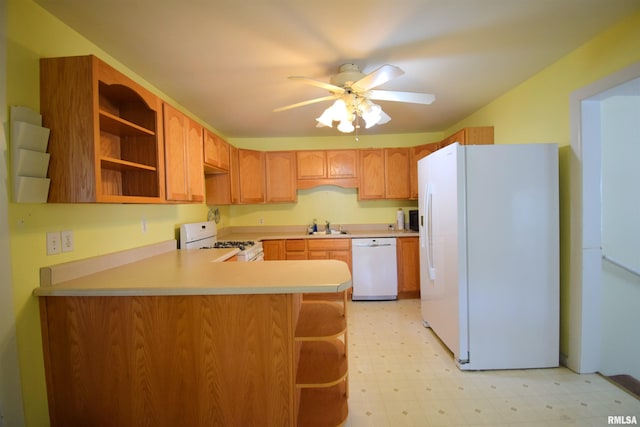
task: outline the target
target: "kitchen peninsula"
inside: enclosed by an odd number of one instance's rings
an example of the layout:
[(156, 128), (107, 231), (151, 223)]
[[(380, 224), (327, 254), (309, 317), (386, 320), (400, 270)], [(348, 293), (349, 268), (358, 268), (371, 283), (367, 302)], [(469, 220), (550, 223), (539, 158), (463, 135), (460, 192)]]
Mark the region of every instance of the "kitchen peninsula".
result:
[(135, 249), (133, 261), (126, 253), (46, 267), (41, 270), (41, 286), (33, 292), (40, 298), (43, 343), (51, 425), (131, 426), (136, 425), (173, 426), (238, 425), (249, 426), (340, 425), (347, 417), (348, 382), (345, 302), (302, 301), (303, 293), (345, 293), (352, 283), (347, 264), (333, 260), (257, 262), (253, 263), (217, 262), (233, 255), (234, 249), (176, 251), (174, 241), (150, 256), (140, 255)]

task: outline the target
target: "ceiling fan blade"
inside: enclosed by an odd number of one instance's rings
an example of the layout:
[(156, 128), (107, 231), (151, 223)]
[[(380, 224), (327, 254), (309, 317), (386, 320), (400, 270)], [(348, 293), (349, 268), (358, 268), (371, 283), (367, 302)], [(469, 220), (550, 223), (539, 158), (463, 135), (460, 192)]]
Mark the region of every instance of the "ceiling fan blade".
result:
[(320, 87), (334, 93), (340, 94), (344, 93), (344, 89), (338, 86), (328, 83), (301, 76), (290, 76), (288, 79), (298, 81), (302, 83), (309, 84), (315, 86)]
[(409, 92), (392, 91), (374, 90), (368, 91), (368, 98), (375, 100), (413, 103), (422, 104), (430, 104), (435, 101), (435, 97), (433, 94)]
[(404, 74), (404, 71), (398, 67), (386, 64), (366, 75), (350, 86), (355, 92), (364, 92), (387, 82)]
[(316, 103), (325, 101), (329, 101), (337, 98), (339, 96), (335, 95), (330, 95), (324, 97), (312, 99), (294, 104), (274, 109), (273, 112), (278, 112), (295, 108)]

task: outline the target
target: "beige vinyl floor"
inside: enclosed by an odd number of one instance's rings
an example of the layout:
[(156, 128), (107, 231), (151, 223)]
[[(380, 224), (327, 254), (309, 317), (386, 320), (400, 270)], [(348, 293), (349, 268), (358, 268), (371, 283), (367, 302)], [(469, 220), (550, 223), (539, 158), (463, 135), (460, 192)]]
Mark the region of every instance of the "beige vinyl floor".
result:
[(431, 331), (422, 324), (419, 299), (377, 302), (348, 302), (349, 400), (349, 416), (345, 425), (350, 427), (399, 426), (584, 426), (607, 426), (613, 421), (608, 416), (634, 416), (640, 424), (640, 401), (597, 374), (578, 375), (566, 368), (493, 371), (461, 371), (456, 367), (451, 354)]

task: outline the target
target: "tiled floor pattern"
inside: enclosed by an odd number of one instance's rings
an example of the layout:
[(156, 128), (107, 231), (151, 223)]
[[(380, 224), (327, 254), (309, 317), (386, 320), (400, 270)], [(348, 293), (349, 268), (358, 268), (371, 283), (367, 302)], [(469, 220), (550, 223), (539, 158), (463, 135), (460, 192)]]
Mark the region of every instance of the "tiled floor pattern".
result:
[(497, 371), (460, 371), (454, 363), (451, 355), (431, 331), (422, 325), (419, 299), (381, 302), (348, 302), (349, 352), (349, 378), (350, 384), (349, 417), (345, 425), (350, 427), (399, 426), (557, 426), (608, 426), (608, 416), (635, 416), (640, 424), (640, 401), (596, 374), (578, 375), (565, 368)]

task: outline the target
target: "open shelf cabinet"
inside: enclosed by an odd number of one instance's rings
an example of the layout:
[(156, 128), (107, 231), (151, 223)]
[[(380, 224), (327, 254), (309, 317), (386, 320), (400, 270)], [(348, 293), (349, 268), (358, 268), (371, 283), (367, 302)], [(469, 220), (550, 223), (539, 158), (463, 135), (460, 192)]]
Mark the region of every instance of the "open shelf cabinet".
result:
[(51, 182), (48, 201), (58, 203), (83, 202), (144, 203), (159, 203), (164, 201), (164, 164), (161, 119), (161, 100), (145, 89), (94, 56), (85, 56), (41, 59), (41, 110), (44, 122), (51, 130), (49, 149), (51, 156), (49, 171)]
[(295, 334), (295, 340), (299, 352), (296, 376), (296, 387), (299, 391), (299, 403), (298, 426), (338, 426), (344, 423), (348, 415), (348, 356), (347, 333), (347, 292), (343, 291), (341, 301), (304, 300), (301, 304)]

